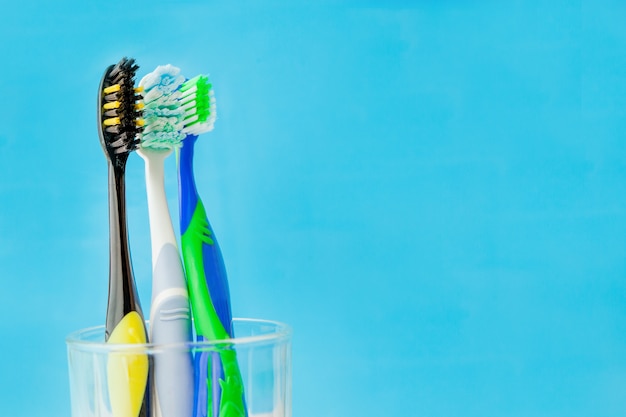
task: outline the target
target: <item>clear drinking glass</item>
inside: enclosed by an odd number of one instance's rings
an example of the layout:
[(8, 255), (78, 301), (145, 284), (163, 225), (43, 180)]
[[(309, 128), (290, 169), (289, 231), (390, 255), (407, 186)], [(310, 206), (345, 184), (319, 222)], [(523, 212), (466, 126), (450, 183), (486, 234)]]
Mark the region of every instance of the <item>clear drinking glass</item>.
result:
[[(119, 392), (112, 395), (109, 379), (113, 379), (112, 375), (122, 369), (130, 363), (139, 363), (151, 367), (161, 357), (169, 355), (188, 355), (193, 359), (203, 354), (216, 355), (221, 351), (235, 352), (241, 374), (246, 408), (250, 417), (291, 417), (291, 328), (286, 324), (272, 321), (252, 319), (234, 319), (233, 324), (235, 338), (226, 340), (195, 342), (167, 345), (139, 344), (109, 344), (104, 341), (105, 330), (103, 326), (84, 329), (70, 334), (67, 339), (72, 417), (125, 417), (113, 412), (111, 397), (119, 396)], [(148, 417), (158, 416), (155, 406), (151, 405), (148, 409)], [(212, 380), (212, 374), (208, 372), (209, 384), (220, 383)], [(150, 376), (146, 386), (150, 392)]]

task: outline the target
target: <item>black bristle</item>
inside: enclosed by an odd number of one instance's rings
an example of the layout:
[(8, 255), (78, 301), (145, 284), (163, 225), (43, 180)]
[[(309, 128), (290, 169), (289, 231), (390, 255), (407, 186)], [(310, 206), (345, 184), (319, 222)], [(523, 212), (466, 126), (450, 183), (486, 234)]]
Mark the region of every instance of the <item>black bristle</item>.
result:
[[(135, 82), (135, 73), (138, 67), (133, 59), (122, 58), (119, 63), (108, 68), (102, 80), (99, 96), (100, 134), (103, 146), (110, 157), (127, 155), (138, 147), (139, 142), (138, 135), (142, 130), (136, 123), (141, 117), (141, 112), (134, 109), (141, 96), (135, 92), (134, 86)], [(104, 104), (119, 101), (119, 107), (114, 109), (103, 109)], [(104, 90), (112, 85), (119, 85), (119, 90), (105, 95)], [(119, 124), (107, 126), (105, 120), (119, 117)]]

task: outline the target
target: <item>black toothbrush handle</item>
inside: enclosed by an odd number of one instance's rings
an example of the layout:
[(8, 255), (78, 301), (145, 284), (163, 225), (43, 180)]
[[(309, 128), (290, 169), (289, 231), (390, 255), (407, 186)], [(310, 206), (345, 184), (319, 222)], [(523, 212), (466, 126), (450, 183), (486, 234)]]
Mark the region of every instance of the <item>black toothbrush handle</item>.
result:
[(115, 167), (109, 162), (109, 277), (109, 290), (106, 320), (106, 340), (110, 336), (114, 329), (125, 316), (132, 311), (136, 312), (144, 319), (137, 292), (130, 255), (126, 214), (124, 160), (124, 165)]

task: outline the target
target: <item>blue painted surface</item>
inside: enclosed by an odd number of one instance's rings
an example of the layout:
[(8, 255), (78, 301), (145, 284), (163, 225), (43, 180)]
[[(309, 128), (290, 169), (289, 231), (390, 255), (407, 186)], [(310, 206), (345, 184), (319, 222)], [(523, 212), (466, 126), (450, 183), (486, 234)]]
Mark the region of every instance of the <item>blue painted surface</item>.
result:
[[(97, 85), (105, 67), (127, 54), (141, 63), (140, 76), (169, 61), (190, 74), (210, 72), (219, 113), (215, 131), (200, 138), (196, 148), (197, 183), (227, 263), (234, 315), (284, 320), (294, 326), (294, 417), (382, 416), (624, 416), (626, 409), (626, 8), (621, 2), (588, 1), (520, 2), (347, 1), (291, 2), (110, 1), (105, 4), (69, 0), (47, 5), (29, 0), (4, 4), (0, 19), (1, 78), (0, 183), (0, 335), (0, 415), (69, 417), (69, 404), (64, 337), (69, 331), (105, 322), (108, 247), (106, 165), (96, 134), (95, 105)], [(150, 309), (150, 246), (142, 160), (132, 157), (127, 170), (128, 211), (132, 253), (144, 310)], [(167, 188), (174, 217), (177, 211), (174, 158), (169, 158)]]

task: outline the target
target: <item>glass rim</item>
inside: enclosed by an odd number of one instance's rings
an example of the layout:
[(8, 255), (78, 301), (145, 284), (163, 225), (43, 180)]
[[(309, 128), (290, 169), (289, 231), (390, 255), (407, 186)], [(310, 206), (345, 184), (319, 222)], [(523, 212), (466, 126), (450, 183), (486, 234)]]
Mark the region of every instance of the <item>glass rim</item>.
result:
[(273, 320), (246, 318), (233, 318), (233, 324), (242, 323), (250, 323), (260, 325), (267, 325), (275, 327), (273, 332), (263, 334), (216, 340), (193, 341), (185, 342), (161, 344), (148, 343), (134, 344), (115, 344), (102, 341), (95, 341), (86, 339), (85, 335), (102, 332), (104, 333), (105, 326), (101, 325), (89, 327), (74, 331), (66, 336), (65, 341), (68, 349), (95, 352), (137, 351), (146, 352), (144, 351), (157, 352), (163, 350), (210, 350), (221, 349), (227, 346), (250, 345), (254, 345), (283, 342), (289, 340), (292, 335), (292, 328), (288, 324)]

